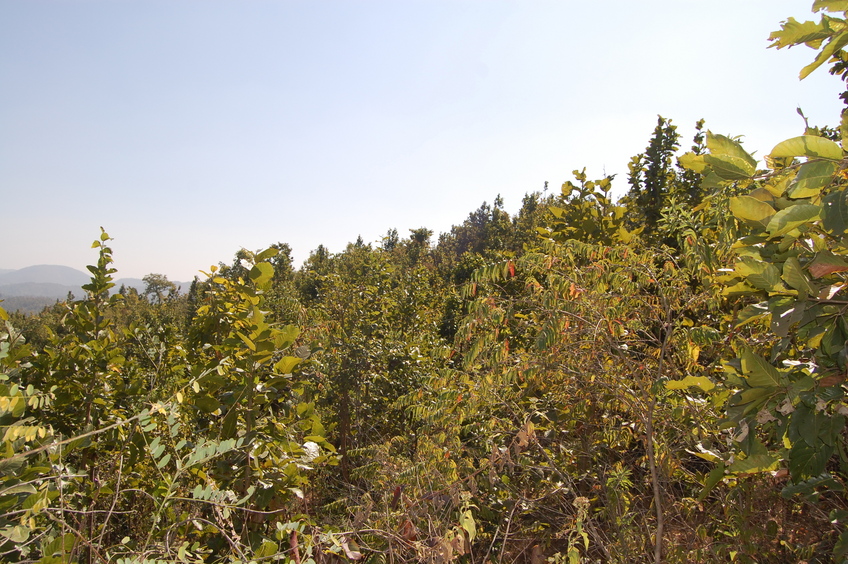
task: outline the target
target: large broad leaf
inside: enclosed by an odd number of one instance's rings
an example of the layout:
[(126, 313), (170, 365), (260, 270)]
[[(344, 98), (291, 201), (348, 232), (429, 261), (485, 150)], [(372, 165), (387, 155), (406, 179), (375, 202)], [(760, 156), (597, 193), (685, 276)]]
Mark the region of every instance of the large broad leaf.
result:
[(729, 181), (738, 180), (743, 180), (753, 175), (753, 171), (749, 172), (746, 162), (741, 160), (721, 155), (713, 155), (709, 154), (704, 156), (704, 161), (720, 179)]
[(819, 475), (824, 472), (827, 462), (835, 451), (832, 447), (822, 444), (812, 447), (803, 441), (793, 444), (789, 454), (789, 470), (792, 477), (795, 481)]
[(704, 172), (706, 165), (704, 158), (704, 155), (698, 155), (693, 152), (688, 152), (678, 158), (679, 165), (686, 169), (691, 170), (700, 174)]
[(779, 371), (762, 357), (754, 353), (749, 349), (745, 349), (741, 354), (742, 369), (746, 376), (748, 384), (753, 387), (776, 387), (781, 385), (781, 377)]
[(823, 9), (832, 12), (843, 12), (848, 10), (848, 0), (815, 0), (812, 9), (814, 13)]
[(771, 330), (778, 336), (782, 338), (787, 336), (789, 331), (794, 325), (802, 320), (805, 314), (805, 302), (799, 302), (793, 297), (782, 295), (773, 297), (769, 300), (767, 305), (768, 309), (771, 314), (770, 325)]
[(730, 209), (734, 216), (743, 220), (760, 223), (765, 226), (770, 218), (775, 215), (776, 211), (771, 205), (751, 196), (731, 197), (730, 204)]
[(273, 366), (279, 373), (283, 374), (287, 374), (291, 373), (294, 368), (303, 361), (301, 358), (289, 356), (285, 356)]
[(842, 117), (840, 123), (840, 133), (841, 143), (843, 148), (848, 147), (848, 112), (843, 112)]
[(221, 407), (221, 404), (215, 398), (210, 395), (206, 394), (202, 394), (194, 397), (194, 403), (196, 407), (205, 413), (211, 413), (215, 411)]
[(25, 542), (29, 537), (31, 531), (29, 528), (22, 525), (10, 525), (0, 530), (0, 535), (1, 535), (13, 543), (19, 544)]
[(711, 166), (720, 177), (727, 179), (724, 174), (741, 176), (733, 179), (741, 179), (753, 175), (756, 171), (756, 159), (746, 152), (738, 142), (726, 136), (707, 132), (707, 146), (710, 152), (704, 159), (707, 164)]
[(825, 230), (837, 236), (843, 235), (848, 229), (848, 202), (845, 197), (848, 196), (848, 190), (843, 190), (829, 194), (825, 197), (823, 203), (823, 226)]
[(813, 62), (803, 68), (799, 74), (799, 79), (804, 79), (825, 62), (829, 60), (840, 50), (848, 44), (848, 32), (842, 31), (831, 39), (820, 51)]
[(757, 292), (757, 289), (747, 283), (743, 281), (723, 288), (721, 293), (725, 296), (729, 296), (733, 297), (738, 296), (751, 294)]
[(821, 444), (825, 444), (820, 437), (824, 426), (826, 431), (830, 422), (830, 418), (826, 413), (817, 411), (814, 407), (810, 407), (803, 402), (800, 402), (792, 413), (787, 431), (787, 435), (790, 441), (794, 444), (802, 441), (811, 447), (816, 447)]
[(260, 263), (269, 259), (275, 257), (279, 254), (279, 250), (274, 247), (270, 247), (257, 255), (255, 259), (256, 263)]
[(834, 142), (822, 137), (809, 135), (805, 135), (786, 140), (780, 143), (774, 148), (770, 154), (771, 158), (790, 157), (797, 157), (820, 158), (835, 160), (841, 160), (843, 155), (842, 149)]
[(821, 251), (816, 256), (814, 260), (808, 267), (811, 274), (814, 278), (820, 278), (836, 272), (841, 272), (848, 271), (848, 262), (842, 258), (829, 251)]
[(779, 458), (766, 453), (762, 453), (749, 456), (735, 462), (728, 467), (729, 471), (734, 474), (748, 474), (759, 473), (773, 470), (779, 465)]
[(789, 286), (805, 294), (814, 294), (815, 290), (810, 283), (803, 271), (799, 261), (796, 257), (789, 257), (784, 264), (782, 278)]
[(286, 325), (275, 332), (274, 337), (276, 346), (278, 350), (282, 350), (290, 346), (300, 334), (299, 328), (293, 325)]
[(819, 219), (821, 207), (809, 204), (797, 204), (777, 212), (769, 221), (767, 226), (767, 230), (772, 237), (782, 236), (799, 227)]
[(736, 461), (728, 467), (729, 471), (736, 474), (746, 474), (757, 473), (771, 470), (777, 467), (779, 459), (769, 453), (765, 446), (758, 440), (749, 434), (746, 442), (750, 443), (746, 458)]
[(263, 262), (253, 266), (249, 274), (250, 279), (259, 287), (263, 286), (269, 281), (270, 281), (274, 274), (274, 269), (271, 263)]
[[(772, 46), (777, 48), (790, 47), (798, 44), (810, 42), (820, 42), (830, 36), (832, 32), (824, 28), (822, 23), (810, 21), (800, 22), (791, 17), (781, 25), (781, 30), (772, 32), (769, 37), (769, 41), (773, 41)], [(814, 48), (818, 48), (818, 44), (813, 43)]]
[(826, 186), (831, 182), (838, 166), (834, 161), (812, 161), (801, 166), (789, 194), (790, 198), (807, 198), (818, 194)]
[(750, 257), (743, 257), (740, 261), (735, 264), (734, 271), (738, 276), (745, 278), (747, 283), (758, 289), (770, 292), (786, 290), (782, 283), (781, 274), (778, 268), (772, 264), (756, 260)]

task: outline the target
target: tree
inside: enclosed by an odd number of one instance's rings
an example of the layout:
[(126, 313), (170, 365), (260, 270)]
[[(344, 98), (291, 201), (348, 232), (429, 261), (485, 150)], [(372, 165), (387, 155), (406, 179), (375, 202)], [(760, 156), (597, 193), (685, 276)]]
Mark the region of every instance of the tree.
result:
[(179, 289), (173, 282), (169, 281), (166, 275), (152, 273), (143, 277), (143, 281), (145, 285), (145, 289), (143, 295), (156, 305), (162, 304), (165, 300), (174, 298), (177, 294)]
[(658, 243), (657, 230), (667, 196), (675, 178), (672, 159), (674, 153), (679, 147), (679, 135), (671, 121), (660, 116), (646, 151), (633, 157), (629, 165), (628, 181), (631, 187), (627, 195), (628, 212), (628, 225), (630, 229), (642, 228), (642, 236), (650, 244)]

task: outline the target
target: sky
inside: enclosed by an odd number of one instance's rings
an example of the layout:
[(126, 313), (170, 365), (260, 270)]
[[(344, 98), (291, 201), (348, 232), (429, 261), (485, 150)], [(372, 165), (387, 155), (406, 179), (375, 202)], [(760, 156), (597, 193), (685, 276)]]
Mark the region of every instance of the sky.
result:
[(164, 273), (172, 280), (187, 281), (219, 262), (230, 263), (239, 248), (258, 250), (280, 241), (290, 244), (297, 266), (320, 244), (337, 253), (358, 236), (375, 244), (393, 227), (403, 236), (421, 226), (442, 233), (500, 194), (508, 211), (515, 214), (524, 195), (549, 185), (555, 190), (583, 166), (593, 179), (614, 173), (614, 192), (624, 194), (629, 157), (645, 150), (659, 114), (673, 120), (687, 148), (699, 118), (715, 133), (741, 135), (746, 148), (762, 158), (778, 141), (804, 133), (799, 105), (814, 125), (836, 124), (839, 116), (841, 83), (822, 69), (800, 82), (797, 72), (815, 56), (810, 48), (768, 49), (767, 36), (787, 18), (814, 19), (811, 0), (609, 0), (605, 2), (518, 0), (0, 0), (0, 270), (57, 263), (81, 269), (97, 260), (90, 243), (106, 228), (120, 278)]

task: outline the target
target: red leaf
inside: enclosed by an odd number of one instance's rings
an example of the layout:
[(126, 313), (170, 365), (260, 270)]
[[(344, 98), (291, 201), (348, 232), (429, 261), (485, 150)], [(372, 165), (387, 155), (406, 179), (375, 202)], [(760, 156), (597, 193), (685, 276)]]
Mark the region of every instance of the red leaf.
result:
[(818, 385), (821, 387), (827, 387), (835, 385), (845, 381), (846, 377), (845, 374), (832, 374), (823, 378), (818, 381)]

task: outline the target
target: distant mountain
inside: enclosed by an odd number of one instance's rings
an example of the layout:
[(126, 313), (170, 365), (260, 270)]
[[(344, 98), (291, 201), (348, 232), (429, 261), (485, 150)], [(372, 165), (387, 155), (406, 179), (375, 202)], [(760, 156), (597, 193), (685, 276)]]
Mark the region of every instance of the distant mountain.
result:
[(0, 286), (25, 283), (42, 283), (57, 284), (67, 286), (80, 286), (89, 282), (90, 276), (84, 272), (70, 267), (57, 265), (37, 265), (6, 272), (0, 274)]
[[(26, 311), (31, 312), (40, 310), (39, 304), (48, 305), (58, 300), (65, 300), (70, 292), (77, 298), (84, 296), (86, 292), (80, 287), (90, 282), (90, 275), (82, 271), (70, 267), (58, 265), (38, 265), (19, 269), (0, 269), (0, 299), (4, 299), (3, 307), (8, 311)], [(145, 285), (142, 279), (134, 278), (122, 278), (114, 281), (115, 285), (112, 292), (118, 292), (122, 286), (135, 289), (140, 292), (144, 291)], [(190, 287), (190, 283), (174, 282), (184, 293)]]

